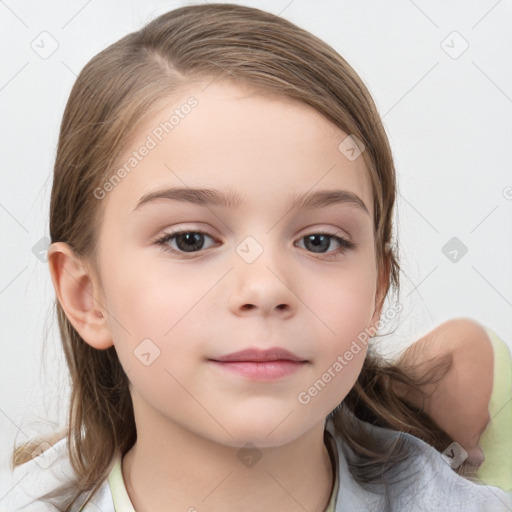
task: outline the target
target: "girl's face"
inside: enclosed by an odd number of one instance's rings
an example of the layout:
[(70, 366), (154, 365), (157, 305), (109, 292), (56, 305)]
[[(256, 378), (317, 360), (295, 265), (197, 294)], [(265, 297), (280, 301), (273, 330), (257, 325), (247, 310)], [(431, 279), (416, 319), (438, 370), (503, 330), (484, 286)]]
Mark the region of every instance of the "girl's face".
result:
[[(98, 259), (103, 289), (100, 293), (111, 338), (130, 381), (138, 430), (150, 434), (152, 428), (182, 428), (226, 445), (241, 446), (248, 442), (264, 447), (281, 445), (324, 423), (326, 415), (342, 401), (358, 377), (367, 349), (357, 336), (377, 322), (377, 271), (374, 250), (372, 194), (364, 159), (338, 149), (347, 135), (306, 104), (284, 98), (270, 97), (232, 83), (215, 81), (205, 88), (207, 81), (176, 96), (160, 111), (144, 120), (116, 168), (126, 168), (118, 184), (103, 186), (104, 219), (100, 229)], [(289, 351), (305, 362), (287, 365), (295, 370), (280, 377), (244, 374), (233, 370), (237, 365), (211, 361), (229, 354), (251, 348), (263, 350), (278, 347)], [(238, 365), (253, 370), (263, 364)], [(347, 248), (336, 236), (355, 245)]]

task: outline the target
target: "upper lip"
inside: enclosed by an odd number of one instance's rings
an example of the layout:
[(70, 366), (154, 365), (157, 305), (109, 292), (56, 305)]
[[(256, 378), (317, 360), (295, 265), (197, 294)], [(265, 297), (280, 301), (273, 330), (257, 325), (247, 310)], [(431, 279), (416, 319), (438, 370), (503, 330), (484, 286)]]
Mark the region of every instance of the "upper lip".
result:
[(248, 349), (226, 355), (213, 358), (212, 360), (224, 362), (232, 361), (246, 361), (263, 362), (270, 361), (285, 360), (305, 362), (305, 360), (291, 352), (282, 348), (277, 347), (266, 350), (262, 350), (255, 348)]

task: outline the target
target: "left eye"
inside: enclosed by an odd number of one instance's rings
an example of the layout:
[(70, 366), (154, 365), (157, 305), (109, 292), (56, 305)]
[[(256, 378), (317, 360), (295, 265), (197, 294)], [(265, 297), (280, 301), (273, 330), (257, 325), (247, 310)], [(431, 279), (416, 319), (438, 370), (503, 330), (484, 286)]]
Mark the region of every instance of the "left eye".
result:
[[(326, 258), (336, 257), (357, 246), (352, 242), (344, 238), (330, 234), (324, 233), (316, 233), (302, 237), (301, 240), (305, 240), (305, 248), (317, 254), (325, 254)], [(339, 245), (339, 248), (333, 251), (324, 251), (321, 249), (326, 249), (330, 247), (333, 240)]]

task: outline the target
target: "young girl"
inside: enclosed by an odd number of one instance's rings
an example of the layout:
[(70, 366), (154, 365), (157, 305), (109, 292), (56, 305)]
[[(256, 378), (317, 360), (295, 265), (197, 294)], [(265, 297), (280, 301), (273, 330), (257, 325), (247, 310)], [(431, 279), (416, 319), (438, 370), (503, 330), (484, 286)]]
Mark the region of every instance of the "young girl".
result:
[[(256, 9), (227, 4), (182, 7), (165, 14), (99, 53), (82, 70), (71, 92), (61, 125), (51, 200), (49, 266), (56, 293), (59, 325), (73, 387), (66, 435), (21, 447), (14, 454), (18, 483), (7, 496), (6, 510), (125, 511), (327, 511), (512, 510), (512, 498), (498, 487), (479, 485), (462, 476), (469, 469), (463, 460), (454, 471), (440, 453), (454, 440), (423, 412), (393, 390), (392, 382), (420, 390), (420, 385), (398, 366), (382, 361), (369, 338), (398, 315), (400, 304), (383, 307), (391, 287), (399, 291), (399, 264), (391, 237), (396, 175), (387, 138), (369, 92), (351, 67), (328, 45), (288, 21)], [(444, 358), (436, 367), (441, 372), (449, 362)]]

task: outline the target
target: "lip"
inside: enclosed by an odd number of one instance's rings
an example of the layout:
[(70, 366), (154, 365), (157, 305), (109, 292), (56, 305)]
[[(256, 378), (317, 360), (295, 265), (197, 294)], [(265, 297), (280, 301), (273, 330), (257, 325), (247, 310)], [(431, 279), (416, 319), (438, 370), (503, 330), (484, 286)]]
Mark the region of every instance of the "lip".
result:
[(275, 361), (286, 362), (307, 362), (306, 360), (287, 350), (279, 347), (264, 350), (252, 348), (221, 356), (209, 359), (218, 362), (257, 362), (262, 363)]
[(220, 369), (254, 381), (272, 381), (280, 379), (293, 374), (306, 365), (307, 362), (284, 360), (262, 361), (220, 361), (210, 360), (209, 362)]
[(279, 347), (266, 350), (262, 350), (255, 348), (244, 350), (223, 356), (216, 357), (215, 359), (209, 359), (209, 362), (222, 369), (246, 378), (253, 381), (271, 381), (281, 379), (294, 373), (306, 365), (309, 361), (303, 359), (291, 352)]

